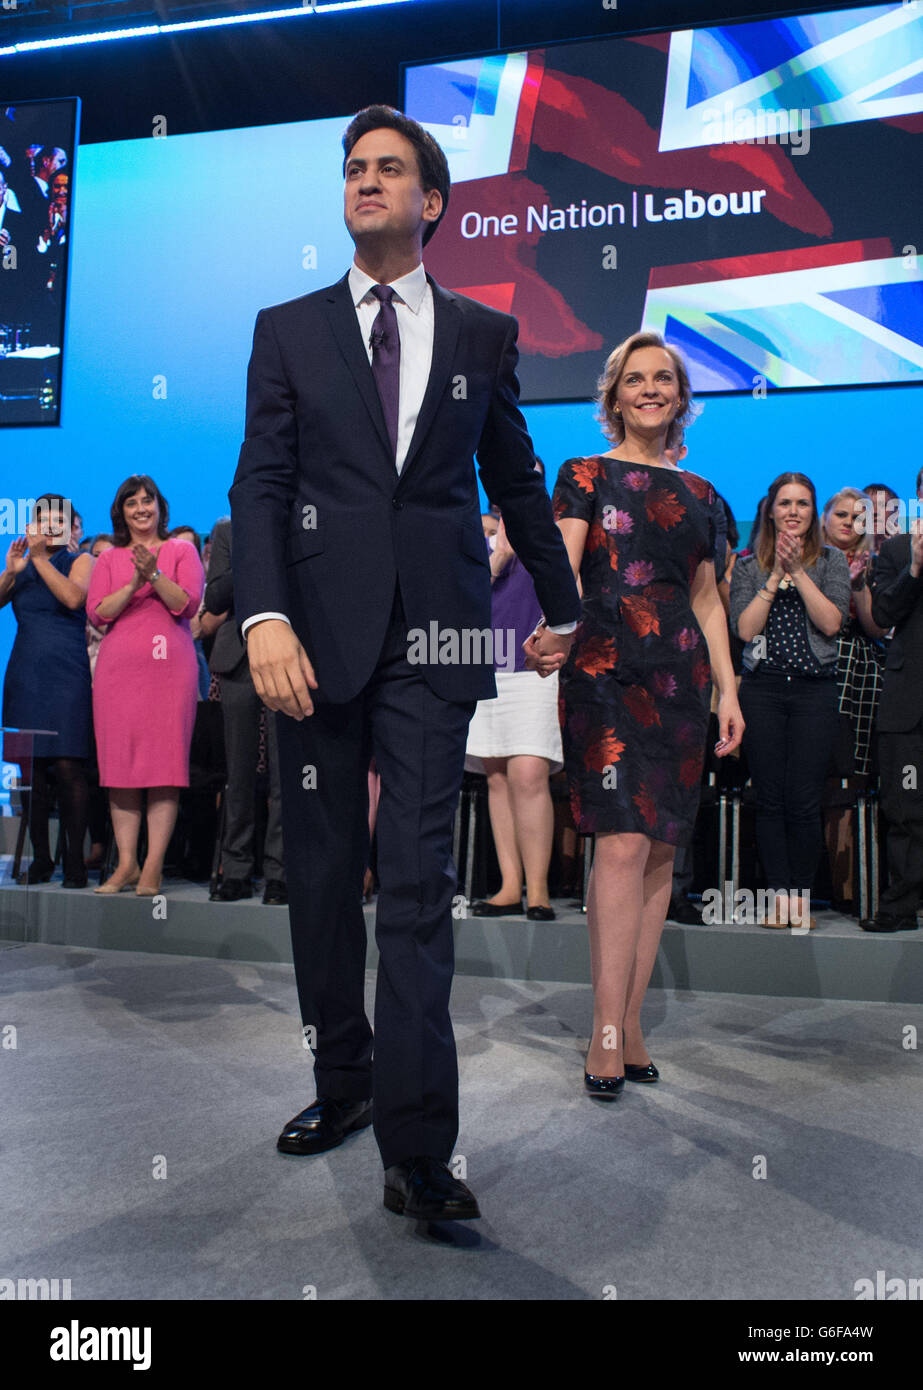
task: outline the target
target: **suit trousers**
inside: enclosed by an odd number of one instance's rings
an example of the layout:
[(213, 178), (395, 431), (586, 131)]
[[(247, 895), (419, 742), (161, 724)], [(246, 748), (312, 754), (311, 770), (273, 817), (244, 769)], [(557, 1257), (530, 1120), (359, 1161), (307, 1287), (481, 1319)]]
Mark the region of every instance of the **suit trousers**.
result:
[(879, 732), (878, 741), (881, 805), (888, 822), (887, 840), (888, 882), (880, 897), (879, 912), (884, 917), (914, 917), (923, 898), (923, 720), (913, 729), (900, 733)]
[[(374, 672), (364, 689), (352, 700), (338, 705), (316, 700), (314, 713), (301, 721), (277, 714), (293, 954), (303, 1026), (315, 1053), (315, 1079), (319, 1098), (372, 1099), (374, 1129), (385, 1168), (417, 1154), (449, 1161), (458, 1129), (458, 1073), (449, 1002), (454, 965), (452, 905), (458, 882), (452, 856), (452, 834), (463, 770), (468, 727), (476, 701), (450, 702), (437, 696), (408, 656), (407, 624), (397, 586), (388, 629)], [(378, 902), (375, 932), (379, 955), (374, 1014), (374, 1041), (364, 1005), (367, 938), (362, 903), (363, 874), (368, 860), (368, 765), (373, 754), (382, 781), (377, 823)]]
[[(234, 672), (220, 676), (227, 774), (226, 811), (221, 860), (224, 878), (250, 879), (254, 867), (255, 808), (254, 804), (259, 746), (260, 702), (245, 660)], [(269, 769), (268, 817), (263, 854), (263, 876), (268, 880), (285, 881), (278, 751), (275, 722), (271, 715), (267, 719), (267, 758)]]

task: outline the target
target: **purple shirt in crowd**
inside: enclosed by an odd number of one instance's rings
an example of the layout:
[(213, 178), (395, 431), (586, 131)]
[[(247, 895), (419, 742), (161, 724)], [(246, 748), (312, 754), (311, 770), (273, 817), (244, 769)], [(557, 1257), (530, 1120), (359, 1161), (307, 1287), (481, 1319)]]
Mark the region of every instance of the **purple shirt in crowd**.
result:
[[(525, 657), (522, 645), (534, 630), (542, 615), (531, 576), (515, 554), (492, 584), (492, 627), (494, 634), (495, 669), (520, 672), (526, 670)], [(502, 665), (496, 658), (501, 653), (507, 655), (507, 665)], [(515, 665), (510, 658), (515, 655)], [(510, 643), (514, 649), (510, 655)]]

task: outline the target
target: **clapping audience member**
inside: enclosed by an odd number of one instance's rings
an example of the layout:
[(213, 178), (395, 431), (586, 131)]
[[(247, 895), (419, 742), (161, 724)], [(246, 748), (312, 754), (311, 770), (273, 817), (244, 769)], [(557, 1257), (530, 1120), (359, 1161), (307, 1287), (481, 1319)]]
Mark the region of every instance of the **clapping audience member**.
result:
[(851, 583), (849, 615), (837, 638), (837, 683), (839, 720), (825, 804), (825, 832), (831, 873), (833, 907), (847, 915), (854, 914), (853, 886), (855, 871), (851, 804), (856, 786), (868, 781), (872, 766), (872, 734), (879, 700), (883, 657), (880, 641), (885, 631), (874, 622), (867, 579), (872, 553), (872, 536), (864, 526), (869, 499), (862, 491), (848, 486), (829, 499), (824, 508), (822, 521), (825, 543), (842, 551), (848, 563)]
[(769, 489), (753, 554), (737, 559), (730, 588), (731, 627), (746, 644), (739, 696), (746, 723), (743, 745), (756, 795), (756, 834), (758, 851), (775, 904), (759, 924), (768, 927), (811, 926), (810, 896), (822, 848), (820, 800), (836, 729), (836, 636), (849, 611), (850, 571), (842, 551), (823, 545), (813, 483), (801, 472), (785, 472), (776, 478)]
[(31, 883), (47, 882), (53, 871), (48, 822), (52, 782), (56, 787), (62, 828), (65, 834), (64, 888), (84, 888), (88, 882), (83, 853), (87, 824), (88, 791), (86, 769), (90, 738), (90, 668), (84, 637), (84, 606), (94, 560), (88, 555), (75, 555), (69, 548), (72, 503), (59, 494), (45, 493), (37, 499), (25, 536), (14, 540), (8, 550), (5, 569), (0, 576), (0, 608), (11, 601), (18, 628), (4, 679), (2, 721), (7, 726), (57, 731), (55, 735), (36, 735), (29, 766), (28, 748), (14, 735), (9, 736), (4, 756), (20, 764), (24, 780), (31, 785), (27, 810), (33, 853), (27, 879)]
[[(876, 916), (859, 923), (866, 931), (887, 932), (917, 929), (917, 911), (923, 891), (923, 523), (918, 516), (911, 519), (909, 533), (883, 540), (871, 578), (872, 617), (882, 627), (893, 628), (883, 679), (877, 726), (882, 808), (888, 821), (887, 843), (889, 875)], [(916, 477), (917, 499), (923, 503), (923, 468)]]
[(554, 920), (548, 892), (548, 873), (554, 826), (554, 813), (548, 776), (564, 767), (558, 714), (558, 672), (544, 679), (537, 671), (526, 669), (523, 644), (542, 618), (532, 579), (512, 550), (501, 517), (490, 555), (492, 590), (492, 630), (497, 699), (479, 701), (469, 727), (465, 764), (467, 771), (482, 772), (487, 776), (489, 813), (501, 876), (500, 888), (492, 898), (473, 903), (472, 916), (521, 915), (524, 878), (527, 898), (526, 916), (531, 920)]
[[(254, 687), (245, 648), (239, 636), (234, 607), (230, 520), (221, 520), (213, 530), (209, 571), (205, 594), (205, 614), (224, 615), (224, 620), (217, 629), (210, 659), (211, 671), (220, 677), (227, 772), (224, 833), (221, 850), (222, 880), (212, 897), (221, 903), (251, 898), (255, 853), (255, 803), (261, 704)], [(270, 712), (266, 720), (269, 773), (268, 816), (263, 850), (264, 904), (282, 905), (288, 902), (283, 852), (279, 766), (275, 715)]]
[(872, 518), (873, 524), (870, 542), (870, 549), (873, 556), (877, 554), (884, 540), (898, 533), (899, 521), (894, 507), (889, 508), (889, 504), (896, 504), (899, 500), (896, 492), (888, 485), (880, 482), (866, 485), (861, 491), (869, 498), (872, 505)]
[[(92, 624), (106, 628), (96, 665), (93, 699), (101, 784), (109, 789), (111, 814), (120, 859), (113, 875), (94, 891), (114, 894), (135, 884), (137, 895), (152, 896), (159, 892), (164, 855), (175, 823), (180, 788), (189, 785), (189, 751), (197, 705), (198, 670), (190, 623), (200, 604), (205, 581), (196, 549), (186, 541), (168, 538), (168, 504), (150, 476), (133, 474), (120, 485), (110, 511), (115, 545), (102, 553), (93, 572), (86, 609)], [(144, 788), (147, 792), (147, 855), (141, 872), (136, 859)]]

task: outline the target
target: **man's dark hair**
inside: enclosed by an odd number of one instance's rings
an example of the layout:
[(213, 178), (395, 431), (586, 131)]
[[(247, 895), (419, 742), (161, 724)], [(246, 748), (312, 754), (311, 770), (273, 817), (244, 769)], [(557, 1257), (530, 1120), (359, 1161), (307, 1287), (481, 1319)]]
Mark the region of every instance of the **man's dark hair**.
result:
[(420, 173), (423, 191), (437, 190), (441, 194), (443, 205), (439, 218), (425, 225), (421, 244), (426, 245), (436, 230), (448, 206), (451, 182), (446, 156), (436, 140), (415, 121), (393, 108), (379, 104), (367, 107), (356, 114), (343, 135), (344, 160), (343, 171), (345, 178), (346, 164), (354, 146), (360, 138), (372, 130), (390, 128), (404, 136), (414, 148)]

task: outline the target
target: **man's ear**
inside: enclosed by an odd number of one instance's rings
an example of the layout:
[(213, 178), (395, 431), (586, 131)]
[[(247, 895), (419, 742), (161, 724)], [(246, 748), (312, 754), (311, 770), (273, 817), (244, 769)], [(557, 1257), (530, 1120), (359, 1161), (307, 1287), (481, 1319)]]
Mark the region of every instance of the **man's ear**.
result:
[(423, 212), (424, 221), (431, 222), (437, 221), (443, 210), (443, 199), (441, 193), (434, 188), (425, 193), (425, 198)]

